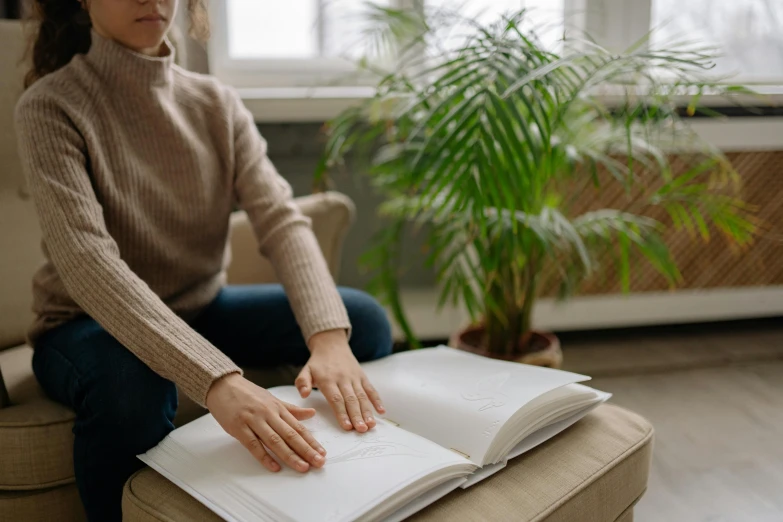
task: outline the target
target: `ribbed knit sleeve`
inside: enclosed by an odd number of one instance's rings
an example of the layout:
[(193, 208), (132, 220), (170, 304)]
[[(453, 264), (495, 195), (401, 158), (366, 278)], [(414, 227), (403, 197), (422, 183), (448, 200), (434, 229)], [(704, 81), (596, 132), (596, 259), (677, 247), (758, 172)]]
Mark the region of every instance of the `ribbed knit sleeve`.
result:
[(196, 332), (167, 306), (128, 266), (121, 258), (117, 244), (108, 232), (104, 221), (102, 207), (92, 187), (86, 164), (85, 142), (74, 124), (60, 107), (43, 93), (27, 94), (16, 108), (16, 124), (20, 152), (31, 192), (37, 208), (44, 241), (53, 265), (72, 299), (115, 338), (161, 376), (176, 383), (182, 391), (203, 406), (211, 384), (220, 377), (240, 370), (231, 360)]
[(235, 163), (235, 192), (238, 203), (247, 213), (259, 243), (261, 253), (270, 260), (285, 290), (305, 339), (309, 340), (316, 333), (336, 329), (345, 329), (350, 337), (351, 327), (347, 312), (311, 227), (311, 221), (301, 213), (293, 201), (292, 190), (289, 184), (277, 171), (267, 156), (267, 145), (256, 128), (253, 118), (233, 89), (226, 89), (234, 137)]

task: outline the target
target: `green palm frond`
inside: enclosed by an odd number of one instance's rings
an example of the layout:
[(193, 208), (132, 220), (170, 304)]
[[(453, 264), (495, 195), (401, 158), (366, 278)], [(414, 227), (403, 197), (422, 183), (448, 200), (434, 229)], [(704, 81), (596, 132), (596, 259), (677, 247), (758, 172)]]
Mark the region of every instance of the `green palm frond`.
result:
[[(705, 241), (716, 231), (742, 248), (753, 242), (757, 226), (747, 205), (741, 201), (739, 177), (723, 154), (693, 132), (678, 110), (686, 95), (688, 115), (699, 111), (701, 97), (708, 92), (731, 99), (747, 89), (709, 79), (712, 57), (708, 49), (653, 49), (643, 40), (623, 54), (612, 53), (588, 39), (563, 41), (559, 54), (547, 49), (525, 25), (527, 12), (509, 13), (485, 26), (450, 13), (428, 14), (384, 8), (373, 11), (374, 36), (399, 57), (397, 68), (379, 78), (377, 95), (361, 107), (349, 110), (328, 124), (325, 154), (316, 177), (320, 184), (349, 155), (366, 159), (365, 172), (386, 200), (379, 211), (390, 223), (364, 260), (377, 277), (377, 292), (387, 300), (411, 341), (415, 342), (398, 297), (399, 242), (407, 222), (427, 226), (428, 263), (435, 269), (441, 288), (441, 303), (461, 303), (474, 317), (502, 327), (488, 329), (506, 339), (489, 339), (491, 347), (501, 347), (530, 325), (531, 305), (543, 288), (557, 287), (563, 297), (577, 292), (583, 282), (605, 270), (607, 254), (617, 259), (617, 275), (624, 290), (630, 290), (633, 261), (642, 258), (674, 286), (683, 278), (666, 244), (668, 224), (648, 217), (656, 207), (664, 210), (674, 225)], [(617, 186), (634, 202), (626, 208), (610, 208), (576, 213), (574, 202)], [(468, 31), (459, 47), (440, 50), (433, 42), (449, 23)], [(675, 169), (674, 156), (691, 166)], [(587, 185), (591, 195), (580, 192)]]

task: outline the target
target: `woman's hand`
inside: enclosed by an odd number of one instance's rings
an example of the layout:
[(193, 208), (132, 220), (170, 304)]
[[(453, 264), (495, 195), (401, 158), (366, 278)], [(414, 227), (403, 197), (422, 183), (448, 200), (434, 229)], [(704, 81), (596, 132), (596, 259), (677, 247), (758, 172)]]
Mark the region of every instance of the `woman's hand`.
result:
[(374, 407), (381, 414), (385, 412), (378, 394), (369, 381), (350, 348), (344, 330), (332, 330), (314, 335), (308, 343), (311, 353), (310, 359), (297, 378), (295, 384), (303, 398), (308, 397), (313, 387), (317, 387), (329, 402), (341, 426), (346, 430), (354, 429), (363, 433), (376, 426), (372, 411)]
[(318, 468), (323, 467), (325, 451), (299, 420), (311, 418), (315, 414), (315, 410), (308, 408), (301, 408), (281, 401), (266, 390), (257, 386), (238, 374), (230, 374), (212, 384), (207, 396), (207, 407), (224, 430), (240, 442), (269, 470), (275, 472), (280, 471), (280, 465), (267, 453), (267, 449), (293, 469), (300, 472), (307, 472), (311, 465)]

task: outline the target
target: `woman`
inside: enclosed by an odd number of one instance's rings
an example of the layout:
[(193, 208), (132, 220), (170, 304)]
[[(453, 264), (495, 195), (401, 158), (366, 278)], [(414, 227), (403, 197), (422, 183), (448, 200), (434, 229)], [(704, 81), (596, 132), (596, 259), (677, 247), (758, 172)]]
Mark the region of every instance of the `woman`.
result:
[[(123, 482), (141, 465), (135, 456), (155, 445), (172, 430), (178, 388), (204, 407), (271, 472), (281, 468), (271, 454), (300, 473), (324, 465), (324, 450), (299, 421), (314, 415), (314, 410), (286, 404), (243, 378), (239, 366), (305, 365), (295, 384), (305, 398), (315, 386), (329, 399), (338, 420), (346, 430), (366, 431), (374, 426), (373, 410), (383, 413), (382, 403), (357, 362), (378, 358), (391, 352), (390, 328), (382, 309), (367, 295), (335, 286), (307, 221), (293, 204), (291, 190), (270, 162), (253, 120), (234, 92), (210, 77), (187, 72), (173, 64), (173, 50), (165, 37), (176, 12), (178, 0), (35, 0), (41, 24), (33, 46), (33, 68), (16, 114), (20, 151), (41, 224), (47, 262), (34, 277), (36, 320), (28, 335), (35, 348), (34, 372), (48, 395), (76, 410), (74, 461), (79, 492), (91, 520), (119, 520)], [(247, 212), (263, 254), (272, 261), (283, 286), (225, 287), (225, 253), (230, 215), (235, 203)], [(188, 0), (193, 21), (203, 19), (203, 0)]]

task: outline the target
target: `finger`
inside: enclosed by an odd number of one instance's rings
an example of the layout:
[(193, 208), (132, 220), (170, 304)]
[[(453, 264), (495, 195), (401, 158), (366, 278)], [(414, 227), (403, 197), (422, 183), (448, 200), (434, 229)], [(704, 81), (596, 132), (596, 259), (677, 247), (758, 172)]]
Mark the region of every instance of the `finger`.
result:
[(350, 431), (353, 427), (347, 413), (343, 396), (338, 386), (334, 383), (330, 383), (324, 386), (323, 392), (328, 399), (330, 404), (337, 419), (340, 424), (345, 430)]
[(276, 432), (282, 435), (289, 447), (293, 449), (299, 456), (311, 465), (315, 467), (322, 467), (325, 461), (323, 456), (314, 445), (311, 445), (303, 436), (303, 432), (307, 432), (306, 428), (298, 421), (291, 416), (283, 412), (279, 420), (274, 420), (270, 425)]
[(295, 416), (287, 412), (283, 412), (281, 416), (284, 421), (296, 429), (302, 437), (308, 444), (322, 455), (326, 455), (326, 451), (320, 444), (312, 434), (309, 429), (300, 422), (298, 420)]
[(338, 385), (343, 395), (348, 415), (354, 428), (362, 434), (368, 430), (367, 426), (362, 416), (361, 408), (359, 404), (359, 400), (353, 386), (350, 381), (347, 381)]
[(312, 375), (310, 371), (309, 366), (305, 366), (298, 376), (295, 381), (295, 385), (299, 391), (302, 398), (308, 397), (312, 389)]
[(263, 466), (273, 472), (277, 472), (281, 470), (280, 466), (266, 451), (263, 444), (257, 435), (253, 431), (251, 428), (245, 425), (237, 439)]
[(384, 409), (379, 393), (365, 376), (362, 380), (362, 384), (365, 391), (368, 395), (378, 413), (385, 414), (385, 407)]
[(365, 390), (361, 382), (358, 380), (353, 383), (353, 388), (356, 393), (358, 399), (362, 417), (368, 428), (369, 429), (375, 427), (376, 423), (372, 413), (373, 407)]
[(313, 417), (316, 413), (315, 409), (311, 408), (307, 408), (301, 407), (288, 403), (281, 401), (285, 407), (296, 419), (301, 420), (305, 420)]
[[(271, 425), (266, 422), (260, 422), (252, 428), (259, 436), (262, 442), (266, 445), (267, 449), (273, 453), (290, 467), (295, 470), (301, 472), (305, 472), (309, 470), (309, 464), (298, 455), (286, 442), (285, 437), (289, 435), (288, 431), (295, 431), (289, 427), (281, 433), (277, 432)], [(280, 424), (275, 422), (278, 426)]]

